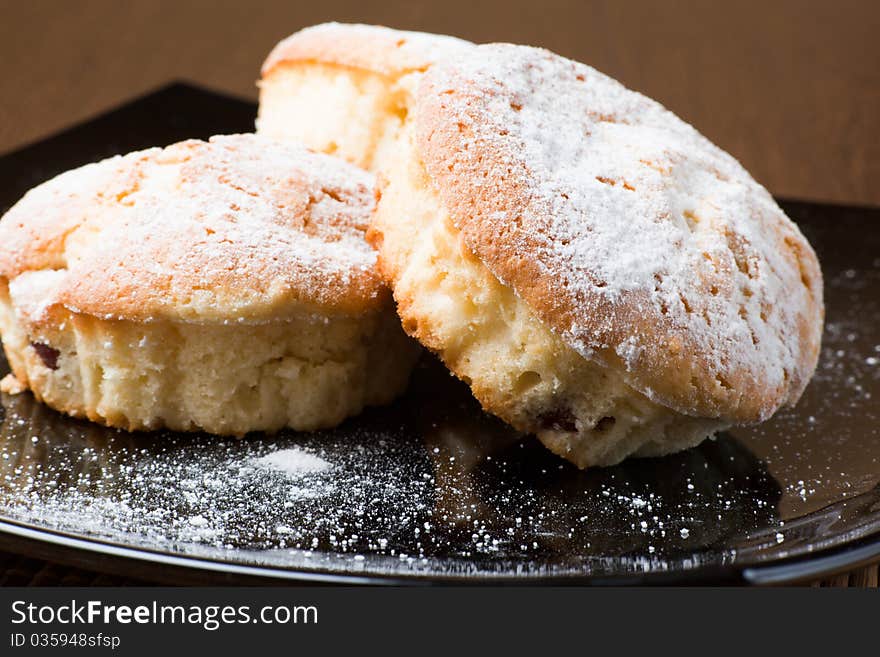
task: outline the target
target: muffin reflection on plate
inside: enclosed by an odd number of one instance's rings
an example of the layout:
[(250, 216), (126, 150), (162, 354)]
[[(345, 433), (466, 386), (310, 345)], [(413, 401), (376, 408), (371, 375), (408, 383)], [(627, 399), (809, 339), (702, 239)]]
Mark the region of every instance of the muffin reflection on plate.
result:
[(633, 459), (614, 467), (582, 471), (553, 457), (533, 438), (525, 437), (480, 410), (462, 382), (454, 381), (437, 367), (432, 376), (420, 372), (416, 393), (419, 426), (433, 463), (437, 494), (434, 512), (438, 531), (447, 531), (449, 539), (480, 550), (493, 544), (503, 552), (554, 554), (561, 559), (573, 553), (647, 555), (699, 549), (747, 534), (751, 529), (774, 521), (781, 490), (762, 462), (726, 433), (689, 451), (660, 458)]

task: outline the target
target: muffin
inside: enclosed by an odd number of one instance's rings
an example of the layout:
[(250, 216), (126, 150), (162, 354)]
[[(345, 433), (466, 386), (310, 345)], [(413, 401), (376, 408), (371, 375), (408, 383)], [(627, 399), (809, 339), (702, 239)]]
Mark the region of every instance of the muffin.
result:
[(409, 100), (419, 76), (433, 63), (472, 46), (468, 42), (446, 36), (396, 30), (372, 25), (328, 23), (300, 30), (277, 44), (263, 64), (260, 85), (260, 102), (257, 131), (270, 137), (298, 141), (318, 151), (339, 156), (356, 165), (378, 171), (387, 156), (406, 117)]
[(764, 421), (781, 407), (795, 404), (816, 367), (823, 321), (822, 276), (816, 256), (805, 238), (760, 185), (732, 158), (662, 106), (590, 68), (541, 49), (501, 44), (471, 47), (430, 67), (421, 75), (396, 138), (393, 157), (383, 159), (381, 196), (368, 237), (380, 251), (380, 268), (393, 290), (405, 330), (441, 357), (450, 370), (467, 383), (484, 408), (520, 430), (533, 433), (551, 450), (581, 467), (615, 464), (628, 456), (662, 455), (692, 446), (726, 426)]
[(403, 388), (419, 348), (403, 334), (376, 266), (376, 254), (363, 239), (375, 201), (373, 176), (334, 158), (254, 135), (230, 135), (131, 153), (69, 171), (31, 190), (0, 220), (0, 332), (13, 375), (4, 381), (5, 390), (30, 389), (39, 400), (70, 415), (129, 430), (166, 428), (236, 435), (285, 427), (306, 431), (335, 425), (367, 405), (389, 403)]

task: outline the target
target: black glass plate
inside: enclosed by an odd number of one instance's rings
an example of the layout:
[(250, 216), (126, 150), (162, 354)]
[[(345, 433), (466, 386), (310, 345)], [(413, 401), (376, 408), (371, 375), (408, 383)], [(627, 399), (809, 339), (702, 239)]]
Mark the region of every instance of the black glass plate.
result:
[[(645, 582), (792, 581), (852, 567), (880, 556), (880, 406), (880, 210), (787, 202), (782, 203), (819, 251), (826, 279), (827, 323), (819, 369), (798, 407), (760, 426), (732, 431), (689, 451), (664, 458), (632, 460), (616, 467), (581, 472), (482, 412), (464, 387), (430, 357), (423, 358), (406, 396), (389, 408), (373, 409), (334, 430), (312, 434), (251, 435), (242, 440), (169, 433), (129, 434), (66, 418), (37, 403), (29, 394), (2, 397), (3, 415), (0, 430), (0, 547), (82, 566), (160, 580), (223, 583), (283, 580), (353, 582), (479, 582), (634, 583)], [(5, 209), (33, 185), (61, 171), (112, 154), (193, 137), (252, 129), (254, 105), (184, 85), (173, 85), (76, 128), (0, 159), (0, 208)]]

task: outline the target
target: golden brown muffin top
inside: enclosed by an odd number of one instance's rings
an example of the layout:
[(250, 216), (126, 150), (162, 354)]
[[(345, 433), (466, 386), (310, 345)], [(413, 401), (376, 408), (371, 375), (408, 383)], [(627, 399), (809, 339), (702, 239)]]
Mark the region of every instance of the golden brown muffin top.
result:
[(448, 56), (473, 44), (453, 37), (419, 32), (397, 30), (381, 26), (358, 24), (324, 23), (298, 31), (277, 44), (262, 65), (262, 77), (269, 76), (275, 68), (284, 63), (301, 62), (316, 62), (363, 69), (394, 77), (412, 71), (423, 70), (443, 57)]
[(748, 422), (767, 418), (781, 405), (796, 402), (815, 368), (819, 351), (823, 314), (821, 270), (810, 245), (762, 186), (755, 182), (739, 163), (663, 107), (589, 67), (536, 48), (491, 43), (431, 67), (422, 79), (411, 116), (416, 126), (416, 142), (430, 178), (466, 244), (502, 282), (512, 287), (546, 324), (583, 356), (624, 372), (628, 383), (651, 398), (685, 414)]
[[(377, 274), (375, 253), (363, 238), (375, 203), (374, 180), (370, 174), (331, 157), (255, 135), (214, 136), (209, 142), (192, 140), (119, 156), (69, 171), (30, 190), (0, 221), (0, 275), (15, 286), (38, 285), (43, 308), (59, 303), (75, 311), (102, 317), (144, 321), (159, 319), (211, 322), (264, 321), (302, 314), (359, 314), (379, 306), (389, 297)], [(23, 290), (22, 298), (34, 297)]]

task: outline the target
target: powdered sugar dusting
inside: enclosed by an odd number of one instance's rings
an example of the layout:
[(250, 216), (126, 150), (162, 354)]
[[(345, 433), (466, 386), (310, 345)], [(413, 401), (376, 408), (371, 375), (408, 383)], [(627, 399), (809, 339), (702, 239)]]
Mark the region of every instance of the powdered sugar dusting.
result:
[[(152, 149), (114, 158), (69, 172), (30, 191), (0, 223), (3, 245), (16, 253), (5, 257), (4, 274), (10, 278), (30, 269), (53, 269), (63, 272), (50, 296), (40, 289), (42, 297), (94, 315), (144, 319), (156, 317), (203, 320), (239, 317), (244, 321), (292, 311), (295, 305), (332, 312), (358, 311), (377, 302), (381, 286), (375, 269), (376, 255), (363, 239), (374, 203), (372, 175), (335, 159), (253, 134), (214, 137), (209, 143), (188, 140), (164, 149)], [(79, 184), (97, 182), (83, 193)]]
[[(666, 543), (670, 555), (685, 547), (674, 540), (679, 527), (705, 524), (720, 500), (742, 500), (694, 544), (754, 521), (749, 495), (774, 496), (775, 488), (756, 469), (753, 481), (739, 475), (736, 468), (754, 467), (735, 445), (708, 446), (702, 451), (711, 456), (683, 455), (661, 467), (668, 477), (663, 495), (640, 475), (598, 470), (591, 477), (558, 460), (534, 440), (527, 441), (480, 412), (471, 398), (447, 412), (423, 403), (419, 419), (404, 420), (397, 414), (362, 419), (358, 425), (311, 435), (285, 433), (270, 440), (258, 437), (242, 441), (176, 434), (131, 435), (73, 421), (44, 408), (26, 394), (2, 398), (7, 409), (0, 435), (0, 513), (42, 526), (189, 554), (211, 549), (226, 559), (256, 556), (290, 566), (302, 559), (331, 560), (335, 569), (363, 564), (365, 556), (396, 571), (431, 567), (440, 559), (507, 568), (512, 561), (522, 568), (557, 560), (563, 568), (572, 554), (611, 554), (621, 540), (627, 553), (641, 545)], [(729, 455), (737, 464), (721, 487), (703, 483), (678, 461), (719, 463), (724, 473)], [(484, 444), (461, 439), (470, 432), (494, 437)], [(440, 371), (442, 386), (467, 390)], [(424, 441), (412, 434), (424, 420)], [(686, 490), (685, 481), (697, 481), (699, 490)], [(757, 507), (763, 518), (770, 509)]]

